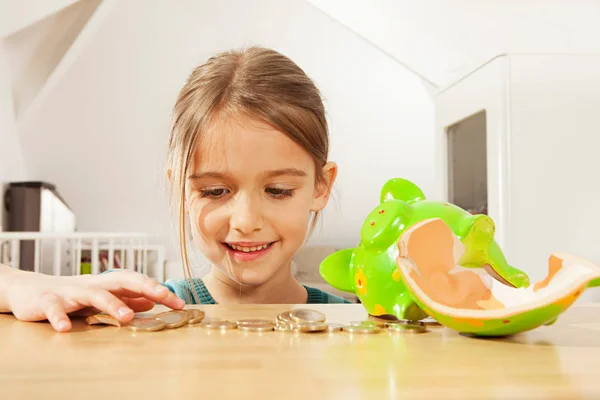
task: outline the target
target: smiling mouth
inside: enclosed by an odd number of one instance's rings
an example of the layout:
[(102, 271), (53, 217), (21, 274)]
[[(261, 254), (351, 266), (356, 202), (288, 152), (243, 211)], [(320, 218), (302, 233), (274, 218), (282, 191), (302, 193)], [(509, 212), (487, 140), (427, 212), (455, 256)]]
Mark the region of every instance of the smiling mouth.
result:
[(234, 251), (246, 253), (250, 253), (257, 252), (268, 249), (275, 242), (271, 242), (269, 243), (268, 243), (256, 246), (244, 246), (226, 243), (224, 243), (225, 246)]

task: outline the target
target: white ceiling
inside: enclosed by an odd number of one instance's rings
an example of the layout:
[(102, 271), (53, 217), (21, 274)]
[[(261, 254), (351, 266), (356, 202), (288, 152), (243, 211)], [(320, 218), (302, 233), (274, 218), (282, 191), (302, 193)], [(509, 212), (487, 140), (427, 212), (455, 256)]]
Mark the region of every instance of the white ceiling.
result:
[(306, 0), (421, 76), (432, 85), (442, 87), (496, 55), (509, 53), (557, 53), (600, 54), (600, 0), (342, 0)]
[[(16, 7), (11, 11), (20, 17), (22, 26), (4, 38), (3, 43), (3, 48), (9, 70), (14, 101), (15, 111), (17, 119), (23, 114), (46, 83), (49, 77), (53, 73), (67, 51), (72, 45), (102, 0), (60, 1), (54, 0), (53, 8), (52, 1), (46, 2), (43, 10), (46, 14), (42, 15), (39, 9), (35, 12), (36, 8), (22, 9)], [(32, 24), (33, 17), (39, 17), (43, 15)], [(27, 0), (18, 4), (33, 3)]]
[[(305, 0), (318, 9), (422, 78), (430, 93), (454, 81), (491, 58), (505, 53), (538, 53), (600, 54), (600, 0), (329, 0)], [(11, 71), (16, 113), (20, 114), (35, 97), (102, 0), (3, 0), (0, 4), (0, 36)]]

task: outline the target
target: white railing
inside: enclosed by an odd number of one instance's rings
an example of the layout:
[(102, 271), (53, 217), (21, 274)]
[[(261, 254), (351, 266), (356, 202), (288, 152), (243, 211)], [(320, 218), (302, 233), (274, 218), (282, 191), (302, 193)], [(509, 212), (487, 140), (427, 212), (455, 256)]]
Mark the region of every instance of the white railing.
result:
[(159, 245), (149, 244), (147, 235), (134, 233), (56, 233), (34, 232), (0, 232), (0, 263), (20, 269), (58, 276), (88, 274), (98, 274), (108, 269), (119, 268), (136, 271), (153, 277), (160, 281), (164, 281), (165, 248)]

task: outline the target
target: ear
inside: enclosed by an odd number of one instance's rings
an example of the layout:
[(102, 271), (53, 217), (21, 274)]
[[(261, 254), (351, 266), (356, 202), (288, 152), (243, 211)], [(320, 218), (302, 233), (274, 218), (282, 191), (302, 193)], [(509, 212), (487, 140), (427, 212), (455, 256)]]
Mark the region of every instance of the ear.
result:
[(322, 169), (322, 174), (324, 178), (324, 182), (323, 182), (316, 188), (311, 207), (311, 211), (315, 212), (320, 211), (325, 208), (328, 202), (331, 192), (332, 187), (337, 177), (338, 167), (334, 162), (328, 162)]

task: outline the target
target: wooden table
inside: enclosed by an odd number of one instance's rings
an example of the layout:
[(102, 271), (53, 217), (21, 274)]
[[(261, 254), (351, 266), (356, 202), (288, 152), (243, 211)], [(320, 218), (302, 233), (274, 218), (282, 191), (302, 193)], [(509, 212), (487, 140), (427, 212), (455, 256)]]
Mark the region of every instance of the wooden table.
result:
[[(297, 398), (354, 399), (509, 399), (600, 398), (600, 304), (575, 305), (554, 325), (510, 338), (498, 339), (471, 339), (443, 327), (433, 327), (425, 334), (392, 334), (387, 332), (373, 335), (285, 333), (281, 332), (253, 333), (238, 331), (217, 332), (208, 330), (197, 325), (152, 333), (134, 333), (124, 328), (108, 326), (88, 326), (77, 320), (71, 333), (55, 333), (47, 323), (26, 323), (17, 321), (10, 315), (0, 315), (0, 399), (140, 399), (157, 398), (180, 399), (293, 399)], [(302, 306), (276, 305), (219, 306), (201, 306), (207, 316), (235, 320), (241, 318), (275, 318), (279, 312)], [(310, 307), (324, 312), (330, 322), (348, 322), (368, 317), (361, 305), (315, 305)]]

